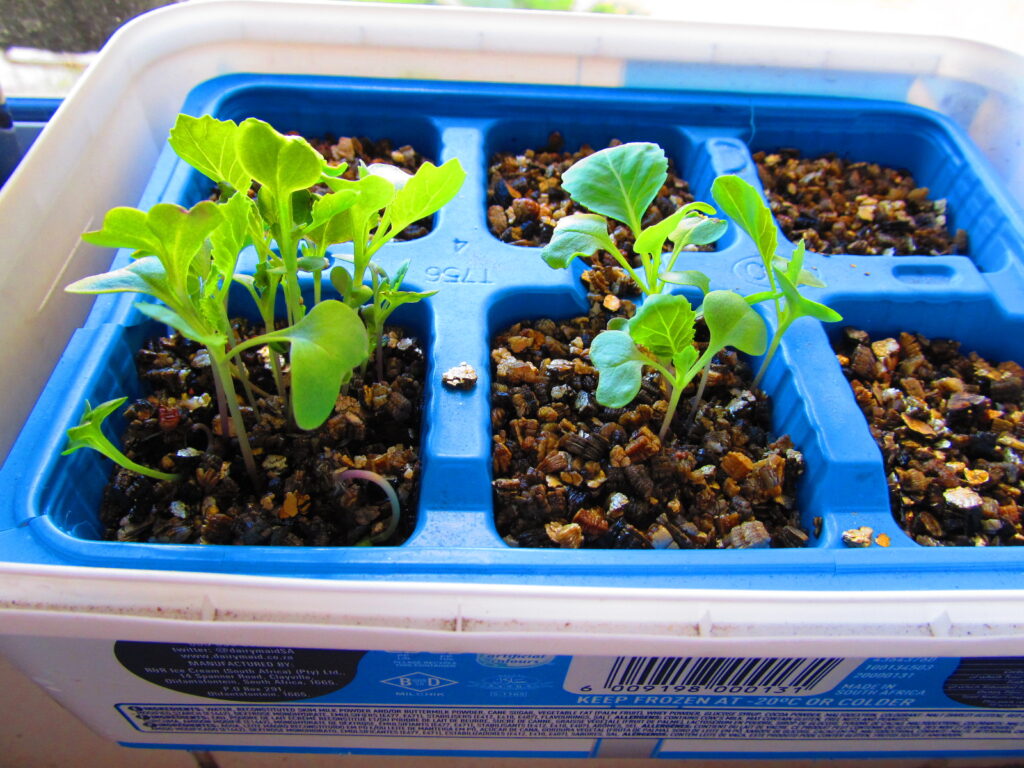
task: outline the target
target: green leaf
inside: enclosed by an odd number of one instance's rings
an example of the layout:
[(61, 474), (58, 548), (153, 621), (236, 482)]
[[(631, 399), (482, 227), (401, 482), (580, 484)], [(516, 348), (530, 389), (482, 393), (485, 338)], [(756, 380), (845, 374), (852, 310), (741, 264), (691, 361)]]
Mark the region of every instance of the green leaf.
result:
[(640, 233), (642, 217), (667, 178), (667, 159), (663, 150), (654, 143), (627, 143), (599, 151), (577, 162), (563, 174), (562, 185), (575, 201), (592, 211), (625, 223), (636, 233)]
[(691, 216), (683, 219), (668, 237), (677, 248), (687, 245), (704, 245), (716, 242), (723, 236), (728, 227), (728, 223), (720, 219), (701, 216)]
[(178, 478), (178, 475), (161, 472), (138, 464), (127, 457), (106, 437), (102, 430), (102, 423), (128, 399), (124, 397), (108, 401), (93, 409), (86, 400), (84, 413), (78, 425), (67, 430), (68, 445), (61, 455), (68, 455), (82, 448), (89, 448), (97, 451), (124, 468), (159, 480), (172, 481)]
[[(290, 355), (293, 409), (296, 423), (302, 429), (315, 429), (330, 415), (340, 390), (342, 380), (367, 359), (369, 341), (363, 322), (355, 311), (341, 302), (328, 300), (319, 303), (295, 325), (257, 337), (259, 343), (282, 341), (291, 344)], [(234, 348), (239, 351), (243, 345)]]
[(353, 280), (347, 269), (339, 265), (333, 268), (329, 275), (330, 281), (341, 297), (351, 306), (360, 306), (372, 297), (372, 290), (369, 286), (363, 285), (353, 286)]
[[(409, 259), (405, 259), (399, 266), (395, 272), (394, 276), (387, 282), (392, 289), (398, 289), (403, 283), (411, 263)], [(434, 290), (431, 294), (436, 293)]]
[(388, 315), (403, 304), (415, 303), (437, 294), (438, 290), (422, 292), (406, 291), (388, 289), (381, 292), (381, 298), (386, 307)]
[(83, 278), (67, 286), (65, 292), (81, 294), (95, 294), (125, 292), (132, 292), (150, 295), (165, 301), (171, 298), (171, 293), (164, 268), (156, 256), (147, 256), (138, 259), (125, 267), (102, 274)]
[(348, 168), (348, 164), (346, 162), (342, 162), (337, 165), (332, 165), (323, 157), (321, 169), (324, 175), (329, 178), (336, 178), (342, 176)]
[(143, 314), (157, 321), (172, 327), (184, 336), (207, 347), (218, 347), (226, 343), (226, 337), (220, 333), (198, 328), (184, 318), (179, 314), (165, 305), (145, 302), (138, 302), (132, 305)]
[(349, 188), (330, 193), (320, 196), (313, 201), (312, 210), (312, 217), (308, 226), (310, 230), (316, 229), (324, 225), (332, 219), (351, 208), (358, 201), (360, 194), (358, 190)]
[(680, 351), (693, 345), (696, 315), (688, 300), (684, 296), (660, 294), (648, 297), (629, 323), (629, 334), (634, 341), (651, 351), (657, 357), (669, 361)]
[(85, 242), (102, 247), (127, 248), (143, 252), (148, 255), (156, 255), (161, 246), (159, 241), (148, 228), (147, 212), (134, 208), (126, 207), (116, 207), (106, 212), (102, 229), (83, 233), (82, 238)]
[(237, 143), (239, 159), (249, 175), (263, 186), (269, 187), (277, 197), (310, 187), (321, 181), (322, 167), (322, 157), (303, 137), (282, 135), (265, 122), (250, 117), (241, 124)]
[(269, 187), (261, 187), (256, 195), (255, 201), (260, 225), (264, 233), (273, 231), (278, 222), (277, 198)]
[(601, 249), (614, 249), (614, 245), (607, 233), (607, 220), (602, 216), (594, 214), (573, 214), (559, 220), (549, 242), (541, 252), (542, 259), (552, 268), (567, 268), (576, 256), (591, 256)]
[(315, 196), (307, 189), (294, 190), (290, 195), (291, 211), (293, 226), (299, 230), (309, 225), (311, 221), (311, 211)]
[(672, 362), (677, 372), (677, 381), (675, 385), (685, 387), (689, 381), (683, 382), (682, 379), (698, 359), (699, 353), (695, 346), (691, 345), (678, 350), (672, 358)]
[(729, 346), (751, 355), (759, 355), (764, 353), (767, 346), (768, 335), (764, 320), (741, 296), (731, 291), (718, 290), (708, 293), (703, 303), (704, 319), (709, 331), (710, 337), (708, 348), (717, 351)]
[(806, 250), (806, 242), (802, 237), (795, 249), (787, 268), (787, 273), (793, 283), (797, 285), (797, 280), (802, 269)]
[(732, 175), (724, 175), (716, 178), (712, 185), (712, 194), (720, 209), (737, 223), (754, 241), (759, 253), (766, 264), (774, 255), (777, 244), (777, 234), (771, 214), (760, 193), (748, 183), (738, 176)]
[(239, 159), (237, 148), (240, 127), (232, 121), (221, 121), (207, 115), (197, 118), (180, 113), (170, 133), (169, 142), (177, 155), (216, 183), (224, 183), (244, 195), (251, 185), (251, 178)]
[(343, 189), (322, 196), (312, 202), (312, 219), (303, 232), (304, 236), (321, 247), (351, 241), (353, 237), (353, 227), (351, 215), (345, 215), (357, 202), (360, 196), (356, 189)]
[(328, 260), (324, 258), (313, 255), (304, 255), (297, 260), (297, 267), (300, 271), (315, 272), (324, 270), (328, 265)]
[(801, 295), (789, 276), (780, 270), (776, 269), (775, 274), (786, 300), (786, 312), (788, 323), (802, 316), (809, 316), (824, 322), (838, 322), (843, 319), (841, 315), (826, 305), (813, 301)]
[(428, 162), (420, 166), (414, 175), (406, 180), (403, 186), (392, 183), (396, 191), (393, 199), (387, 207), (391, 231), (396, 235), (414, 222), (433, 214), (453, 199), (463, 184), (466, 174), (458, 160), (454, 158), (438, 167)]
[(226, 282), (230, 280), (235, 270), (239, 254), (250, 242), (251, 218), (255, 213), (255, 204), (246, 194), (236, 194), (220, 207), (223, 217), (221, 224), (210, 234), (213, 266), (217, 274)]
[(147, 212), (126, 208), (114, 208), (106, 214), (102, 230), (83, 234), (83, 239), (93, 244), (116, 247), (128, 247), (159, 258), (165, 269), (169, 284), (177, 290), (185, 291), (191, 262), (197, 254), (207, 238), (220, 224), (223, 218), (221, 206), (209, 201), (204, 201), (187, 210), (178, 205), (163, 203), (155, 205)]
[[(653, 256), (663, 251), (665, 239), (672, 239), (675, 244), (688, 232), (697, 226), (702, 221), (720, 221), (710, 220), (699, 214), (705, 212), (715, 213), (714, 209), (702, 202), (695, 202), (684, 206), (659, 222), (643, 230), (636, 239), (634, 246), (635, 252)], [(696, 245), (714, 241), (710, 240), (699, 242), (693, 240)], [(691, 239), (685, 239), (682, 244), (690, 243)], [(722, 221), (722, 232), (726, 226)]]
[(597, 335), (591, 344), (590, 353), (591, 360), (599, 373), (599, 377), (596, 398), (599, 403), (608, 408), (622, 408), (629, 404), (636, 396), (642, 383), (642, 367), (650, 361), (638, 348), (628, 333), (620, 330), (606, 330)]
[(360, 240), (362, 245), (366, 244), (371, 229), (377, 224), (380, 211), (390, 204), (396, 193), (393, 185), (381, 176), (368, 175), (357, 181), (338, 179), (326, 181), (328, 185), (335, 193), (350, 191), (357, 193), (358, 197), (354, 203), (330, 221), (331, 230), (325, 236), (330, 243), (339, 243)]
[(748, 304), (752, 306), (760, 302), (782, 298), (783, 294), (779, 291), (773, 291), (770, 290), (758, 292), (745, 296), (744, 299)]
[(806, 245), (805, 241), (801, 239), (794, 252), (792, 259), (788, 260), (782, 257), (777, 256), (772, 260), (773, 268), (785, 271), (791, 282), (797, 286), (803, 285), (820, 288), (827, 287), (825, 282), (812, 272), (802, 268)]
[(710, 279), (705, 273), (695, 270), (684, 270), (682, 271), (670, 271), (662, 273), (659, 277), (664, 282), (676, 285), (691, 286), (698, 287), (705, 295), (710, 289)]

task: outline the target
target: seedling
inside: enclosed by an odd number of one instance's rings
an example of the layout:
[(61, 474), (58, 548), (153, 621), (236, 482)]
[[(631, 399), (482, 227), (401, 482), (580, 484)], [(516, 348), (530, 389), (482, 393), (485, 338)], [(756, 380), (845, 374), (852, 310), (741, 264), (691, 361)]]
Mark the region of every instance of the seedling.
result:
[[(132, 249), (133, 260), (128, 266), (74, 282), (66, 290), (77, 293), (133, 292), (156, 299), (134, 304), (143, 314), (168, 325), (208, 349), (223, 433), (230, 423), (254, 486), (259, 483), (235, 385), (237, 377), (252, 404), (256, 405), (238, 355), (253, 347), (266, 347), (279, 393), (286, 398), (296, 427), (314, 430), (331, 414), (341, 388), (377, 346), (386, 319), (399, 306), (432, 294), (399, 290), (409, 264), (403, 264), (391, 277), (370, 258), (408, 225), (436, 211), (454, 197), (466, 175), (456, 159), (437, 167), (427, 163), (412, 177), (388, 166), (371, 166), (357, 182), (337, 178), (346, 168), (329, 166), (303, 138), (281, 135), (264, 122), (252, 118), (241, 123), (180, 115), (170, 135), (170, 145), (186, 161), (219, 185), (220, 202), (202, 202), (190, 209), (161, 203), (146, 211), (119, 207), (107, 213), (102, 228), (82, 237), (95, 245)], [(168, 481), (176, 477), (133, 463), (104, 437), (99, 425), (124, 399), (87, 409), (82, 424), (69, 430), (69, 451), (91, 446), (133, 471)], [(258, 307), (266, 332), (245, 340), (235, 338), (228, 315), (228, 295), (235, 282), (246, 289)], [(322, 272), (329, 266), (328, 247), (353, 241), (352, 273), (339, 266), (330, 273), (343, 301), (321, 299)], [(386, 490), (393, 512), (385, 537), (390, 536), (398, 523), (397, 497), (383, 477), (352, 471), (352, 476), (373, 481)], [(256, 249), (257, 265), (253, 275), (235, 274), (240, 252), (250, 244)], [(313, 306), (305, 305), (300, 283), (302, 273), (313, 275)], [(284, 300), (286, 326), (275, 330), (275, 305), (280, 294)], [(308, 189), (321, 182), (329, 184), (331, 192), (319, 196)], [(287, 370), (279, 356), (287, 350)], [(371, 285), (362, 284), (369, 270)]]
[(89, 294), (127, 292), (150, 295), (163, 303), (137, 302), (134, 306), (142, 313), (169, 326), (208, 349), (223, 426), (232, 423), (248, 471), (255, 478), (256, 469), (233, 383), (231, 360), (249, 347), (278, 342), (291, 345), (291, 401), (296, 424), (305, 430), (317, 427), (329, 416), (344, 377), (365, 359), (367, 344), (364, 326), (352, 309), (337, 301), (322, 302), (308, 315), (288, 327), (238, 343), (233, 339), (226, 307), (237, 251), (231, 259), (214, 245), (222, 239), (215, 232), (222, 227), (233, 228), (232, 214), (242, 208), (202, 201), (189, 211), (173, 204), (157, 204), (148, 212), (121, 207), (108, 212), (101, 230), (84, 234), (83, 239), (98, 245), (135, 248), (135, 260), (126, 267), (80, 280), (65, 288), (68, 292)]
[[(314, 305), (320, 301), (322, 273), (328, 265), (328, 247), (351, 242), (354, 254), (339, 258), (351, 262), (351, 271), (340, 265), (331, 270), (331, 281), (349, 307), (359, 309), (368, 302), (377, 307), (391, 299), (375, 295), (378, 289), (393, 293), (399, 290), (404, 269), (389, 281), (373, 280), (365, 285), (373, 256), (412, 223), (437, 212), (456, 195), (466, 177), (460, 163), (454, 158), (439, 167), (427, 162), (411, 175), (391, 165), (375, 164), (361, 168), (358, 182), (340, 178), (347, 166), (332, 167), (301, 137), (281, 135), (264, 122), (251, 118), (238, 125), (207, 116), (197, 118), (181, 115), (171, 134), (171, 145), (180, 156), (217, 183), (226, 194), (259, 183), (247, 232), (260, 260), (254, 278), (243, 281), (257, 303), (265, 323), (271, 328), (277, 285), (282, 285), (289, 322), (296, 322), (305, 312), (299, 285), (300, 271), (314, 275)], [(367, 324), (369, 353), (377, 347), (383, 323), (377, 323), (378, 310)], [(404, 292), (401, 303), (415, 302), (433, 293)], [(324, 195), (311, 194), (308, 188), (323, 182), (332, 190)]]
[(126, 401), (126, 396), (103, 403), (93, 409), (86, 400), (84, 412), (79, 425), (68, 430), (68, 447), (60, 455), (68, 455), (82, 448), (90, 448), (97, 451), (125, 469), (159, 480), (170, 481), (177, 480), (180, 475), (158, 471), (142, 465), (130, 459), (108, 439), (102, 430), (102, 423)]
[[(759, 384), (784, 334), (797, 318), (808, 316), (824, 322), (839, 322), (843, 317), (827, 306), (801, 296), (798, 286), (825, 287), (825, 283), (803, 267), (805, 245), (802, 239), (790, 260), (776, 255), (777, 233), (771, 213), (758, 191), (740, 177), (726, 174), (715, 179), (712, 186), (712, 194), (719, 207), (749, 235), (757, 247), (771, 290), (767, 295), (773, 300), (776, 317), (776, 329), (754, 381), (754, 387)], [(779, 300), (784, 299), (784, 308)]]
[[(709, 288), (708, 277), (699, 271), (675, 271), (675, 262), (685, 246), (709, 244), (719, 239), (727, 226), (726, 222), (711, 217), (716, 210), (705, 203), (694, 202), (684, 206), (670, 216), (646, 228), (641, 225), (644, 214), (667, 179), (667, 159), (661, 147), (651, 143), (627, 143), (599, 151), (579, 161), (562, 175), (562, 185), (574, 201), (594, 212), (570, 215), (559, 220), (550, 242), (540, 255), (552, 268), (566, 268), (578, 256), (590, 257), (600, 250), (607, 251), (646, 295), (660, 294), (668, 284), (696, 286), (706, 293)], [(637, 271), (608, 234), (608, 219), (623, 223), (632, 231), (635, 239), (633, 250), (640, 257), (641, 269)], [(666, 240), (673, 244), (667, 258), (663, 251)]]
[(371, 537), (367, 537), (357, 543), (357, 546), (365, 546), (386, 541), (394, 535), (399, 525), (401, 510), (399, 499), (391, 485), (379, 474), (369, 470), (347, 469), (335, 475), (335, 480), (339, 481), (346, 477), (370, 482), (376, 485), (384, 491), (390, 505), (392, 513), (389, 519), (389, 523), (383, 531)]
[[(436, 293), (399, 291), (408, 267), (404, 263), (391, 278), (371, 260), (374, 254), (411, 224), (436, 212), (453, 199), (467, 175), (455, 158), (438, 167), (428, 162), (421, 165), (413, 175), (389, 165), (373, 164), (361, 170), (359, 181), (325, 177), (324, 181), (334, 191), (317, 202), (323, 209), (335, 196), (357, 194), (354, 204), (339, 203), (340, 212), (325, 223), (316, 205), (307, 237), (317, 245), (319, 255), (327, 245), (352, 242), (351, 272), (341, 264), (331, 270), (330, 279), (347, 304), (354, 308), (361, 308), (369, 333), (370, 353), (377, 351), (377, 366), (382, 366), (378, 346), (386, 318), (400, 305), (419, 301)], [(365, 286), (366, 272), (370, 271), (371, 285)]]
[[(638, 393), (642, 382), (642, 370), (645, 365), (652, 366), (662, 374), (669, 388), (668, 406), (658, 437), (664, 438), (675, 414), (682, 392), (691, 381), (706, 368), (716, 354), (728, 346), (753, 355), (763, 354), (767, 343), (767, 333), (763, 318), (740, 296), (730, 291), (712, 291), (704, 297), (703, 316), (711, 338), (700, 356), (693, 342), (697, 314), (685, 297), (676, 295), (650, 296), (632, 319), (617, 318), (592, 341), (590, 357), (600, 374), (596, 396), (599, 403), (611, 408), (621, 408), (629, 404)], [(703, 388), (703, 381), (694, 399), (699, 403)]]

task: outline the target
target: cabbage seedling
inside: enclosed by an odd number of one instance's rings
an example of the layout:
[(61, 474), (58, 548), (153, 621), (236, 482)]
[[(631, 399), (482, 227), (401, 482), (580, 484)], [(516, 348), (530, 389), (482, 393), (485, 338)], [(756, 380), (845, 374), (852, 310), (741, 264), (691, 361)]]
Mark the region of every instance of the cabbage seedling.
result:
[[(330, 416), (341, 388), (378, 345), (384, 322), (397, 307), (432, 294), (399, 290), (409, 264), (403, 264), (392, 277), (370, 260), (374, 253), (411, 223), (435, 212), (455, 196), (466, 175), (455, 158), (439, 167), (426, 163), (412, 177), (389, 167), (370, 167), (356, 183), (340, 179), (345, 167), (331, 167), (302, 137), (284, 136), (260, 120), (228, 121), (179, 115), (169, 141), (180, 157), (219, 185), (221, 202), (202, 201), (191, 209), (160, 203), (148, 211), (119, 207), (108, 212), (101, 229), (82, 236), (89, 243), (132, 250), (133, 261), (126, 267), (79, 280), (65, 289), (75, 293), (134, 292), (156, 299), (135, 303), (139, 311), (207, 347), (224, 434), (230, 422), (253, 485), (259, 481), (234, 385), (237, 376), (254, 406), (251, 388), (237, 359), (244, 350), (266, 346), (279, 394), (287, 399), (295, 426), (314, 430)], [(118, 404), (86, 409), (82, 424), (69, 430), (69, 451), (91, 446), (129, 469), (163, 480), (175, 477), (133, 463), (104, 437), (99, 424)], [(235, 337), (227, 311), (228, 293), (234, 283), (244, 286), (258, 307), (266, 332), (243, 341)], [(321, 299), (321, 284), (329, 246), (350, 241), (354, 243), (353, 273), (339, 267), (330, 274), (344, 301)], [(253, 275), (235, 273), (240, 252), (252, 244), (259, 258)], [(303, 273), (313, 276), (313, 306), (307, 308), (299, 285)], [(283, 295), (287, 325), (275, 330), (275, 303)], [(393, 513), (387, 536), (398, 523), (397, 499), (388, 485)], [(332, 191), (322, 196), (309, 190), (323, 181)], [(288, 379), (278, 355), (288, 349)], [(387, 486), (382, 477), (359, 476)], [(369, 269), (372, 285), (362, 285)]]
[[(371, 260), (374, 254), (411, 224), (436, 212), (453, 199), (461, 187), (466, 175), (458, 160), (454, 158), (440, 166), (424, 163), (411, 175), (395, 167), (383, 164), (373, 164), (361, 170), (362, 176), (357, 182), (334, 177), (323, 179), (334, 192), (318, 202), (340, 195), (357, 193), (356, 204), (347, 205), (325, 225), (321, 225), (316, 205), (307, 237), (323, 250), (327, 245), (352, 242), (353, 256), (341, 258), (351, 261), (351, 272), (343, 265), (334, 266), (330, 274), (331, 282), (349, 306), (360, 309), (369, 333), (370, 354), (376, 353), (378, 369), (383, 365), (378, 343), (387, 317), (401, 304), (417, 302), (436, 293), (399, 291), (408, 267), (407, 263), (402, 265), (391, 278)], [(363, 284), (370, 272), (370, 286)]]
[[(669, 389), (668, 407), (658, 437), (663, 439), (675, 414), (683, 390), (710, 362), (716, 353), (729, 346), (752, 355), (764, 354), (767, 342), (767, 332), (763, 318), (740, 296), (730, 291), (712, 291), (706, 295), (703, 304), (703, 316), (711, 337), (705, 350), (701, 355), (693, 344), (697, 314), (685, 297), (676, 295), (658, 295), (649, 297), (631, 320), (616, 317), (592, 342), (589, 356), (600, 374), (596, 393), (597, 401), (608, 408), (621, 408), (629, 404), (640, 390), (643, 366), (651, 366), (661, 373)], [(694, 401), (698, 403), (703, 391), (698, 390)]]
[(126, 396), (103, 403), (93, 409), (87, 400), (85, 404), (85, 410), (79, 424), (68, 430), (68, 446), (60, 455), (68, 455), (82, 448), (90, 448), (97, 451), (125, 469), (159, 480), (172, 481), (178, 479), (179, 475), (159, 471), (137, 463), (129, 458), (106, 437), (102, 430), (102, 423), (126, 401)]
[(231, 226), (233, 213), (242, 209), (203, 201), (188, 211), (173, 204), (157, 204), (147, 212), (131, 208), (115, 208), (105, 216), (103, 229), (85, 234), (82, 238), (97, 245), (134, 248), (135, 260), (126, 267), (77, 281), (66, 288), (68, 292), (88, 294), (127, 292), (149, 295), (161, 302), (136, 302), (135, 307), (143, 314), (168, 325), (186, 337), (207, 347), (223, 425), (232, 422), (248, 472), (255, 478), (256, 469), (234, 387), (231, 360), (250, 347), (274, 343), (290, 345), (291, 403), (296, 424), (303, 429), (314, 429), (329, 416), (344, 378), (367, 357), (366, 329), (354, 311), (339, 301), (323, 302), (291, 326), (237, 343), (232, 336), (226, 301), (238, 252), (230, 258), (218, 258), (216, 230)]
[[(697, 286), (705, 294), (709, 289), (708, 277), (699, 271), (675, 271), (675, 262), (685, 246), (712, 243), (722, 235), (727, 225), (724, 221), (710, 217), (716, 210), (702, 201), (690, 203), (663, 220), (646, 228), (642, 226), (643, 216), (667, 178), (667, 158), (660, 146), (650, 143), (627, 143), (599, 151), (577, 162), (562, 175), (562, 185), (576, 202), (594, 212), (569, 215), (558, 221), (550, 242), (541, 252), (542, 257), (551, 268), (566, 268), (578, 256), (592, 256), (601, 249), (609, 252), (646, 295), (660, 294), (668, 284)], [(641, 260), (640, 272), (636, 270), (608, 234), (608, 218), (623, 223), (633, 232), (635, 240), (633, 248)], [(667, 257), (663, 251), (666, 240), (673, 244)]]
[[(798, 286), (825, 287), (825, 283), (803, 267), (805, 244), (802, 239), (789, 260), (776, 255), (777, 233), (771, 212), (758, 191), (740, 177), (726, 174), (715, 179), (712, 186), (712, 195), (723, 212), (731, 218), (750, 236), (758, 250), (771, 288), (769, 295), (773, 301), (777, 320), (775, 332), (754, 381), (754, 387), (759, 384), (784, 334), (797, 318), (808, 316), (824, 322), (840, 322), (843, 316), (824, 304), (810, 300), (800, 294)], [(780, 305), (780, 298), (784, 298), (785, 306)]]

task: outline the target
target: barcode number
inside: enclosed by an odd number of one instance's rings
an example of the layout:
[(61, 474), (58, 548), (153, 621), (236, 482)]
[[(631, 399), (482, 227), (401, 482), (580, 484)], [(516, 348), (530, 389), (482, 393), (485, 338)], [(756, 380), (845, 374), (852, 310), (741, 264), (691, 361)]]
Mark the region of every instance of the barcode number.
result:
[(621, 656), (596, 659), (574, 658), (566, 687), (580, 692), (609, 693), (736, 693), (743, 694), (766, 693), (807, 694), (835, 684), (836, 673), (848, 671), (843, 658), (832, 657), (798, 658), (779, 657), (743, 658)]

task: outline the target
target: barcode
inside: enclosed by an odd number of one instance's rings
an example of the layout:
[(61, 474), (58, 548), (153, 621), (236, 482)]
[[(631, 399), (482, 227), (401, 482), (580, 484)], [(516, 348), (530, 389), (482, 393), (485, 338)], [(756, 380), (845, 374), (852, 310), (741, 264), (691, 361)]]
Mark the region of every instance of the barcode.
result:
[(816, 657), (810, 658), (776, 657), (743, 658), (636, 656), (598, 658), (574, 657), (566, 681), (566, 689), (589, 693), (640, 693), (663, 692), (757, 694), (766, 693), (808, 694), (831, 688), (860, 662), (838, 657)]
[(841, 658), (800, 659), (796, 658), (765, 658), (753, 659), (737, 658), (617, 657), (606, 678), (605, 687), (610, 688), (616, 685), (677, 685), (707, 687), (724, 686), (778, 686), (813, 687), (841, 662)]

